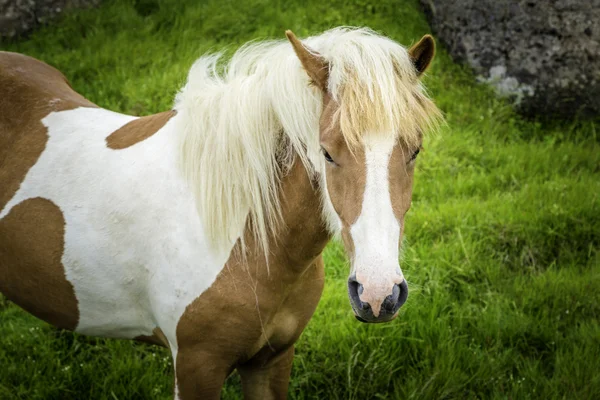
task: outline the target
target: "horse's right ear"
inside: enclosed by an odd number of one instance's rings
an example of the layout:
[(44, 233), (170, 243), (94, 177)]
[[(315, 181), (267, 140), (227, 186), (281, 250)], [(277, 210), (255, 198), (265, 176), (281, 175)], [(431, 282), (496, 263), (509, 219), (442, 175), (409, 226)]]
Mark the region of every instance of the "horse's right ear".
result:
[(329, 76), (329, 67), (327, 61), (316, 52), (312, 50), (305, 45), (296, 37), (292, 31), (287, 30), (286, 35), (291, 44), (303, 67), (315, 85), (319, 87), (322, 91), (327, 91), (327, 84)]

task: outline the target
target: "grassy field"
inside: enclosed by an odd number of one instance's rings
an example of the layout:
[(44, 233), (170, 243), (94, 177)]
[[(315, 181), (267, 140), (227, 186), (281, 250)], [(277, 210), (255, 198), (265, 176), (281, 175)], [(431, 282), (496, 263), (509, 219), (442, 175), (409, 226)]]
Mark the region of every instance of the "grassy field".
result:
[[(347, 262), (340, 244), (331, 244), (326, 251), (327, 278), (325, 292), (314, 317), (298, 343), (289, 396), (298, 399), (600, 399), (600, 141), (597, 122), (524, 122), (465, 68), (454, 64), (442, 49), (425, 81), (449, 123), (440, 134), (428, 139), (416, 170), (414, 202), (407, 220), (403, 267), (412, 291), (400, 317), (391, 324), (367, 325), (355, 321), (346, 294)], [(26, 41), (0, 44), (0, 49), (26, 53), (56, 66), (72, 81), (74, 88), (99, 105), (120, 112), (143, 115), (168, 109), (193, 60), (207, 50), (232, 49), (253, 38), (282, 38), (286, 28), (302, 37), (338, 25), (370, 26), (409, 46), (430, 30), (416, 0), (201, 1), (106, 0), (99, 9), (67, 14), (60, 22), (40, 30)], [(0, 399), (169, 399), (172, 391), (171, 359), (165, 350), (133, 342), (90, 338), (59, 331), (23, 312), (0, 296)], [(239, 378), (231, 377), (222, 393), (225, 399), (241, 398)]]

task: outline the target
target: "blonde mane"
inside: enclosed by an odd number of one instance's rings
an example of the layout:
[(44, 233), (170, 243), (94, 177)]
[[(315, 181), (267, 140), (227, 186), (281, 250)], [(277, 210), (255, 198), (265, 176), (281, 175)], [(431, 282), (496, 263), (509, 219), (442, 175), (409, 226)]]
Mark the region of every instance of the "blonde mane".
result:
[[(319, 89), (312, 86), (289, 42), (281, 40), (249, 43), (239, 49), (225, 65), (220, 62), (221, 54), (205, 55), (196, 61), (190, 71), (187, 82), (176, 97), (175, 108), (178, 112), (182, 172), (195, 194), (199, 213), (204, 223), (208, 237), (216, 248), (226, 249), (240, 237), (249, 217), (254, 234), (264, 251), (268, 252), (268, 236), (277, 226), (280, 219), (279, 186), (281, 176), (298, 155), (310, 176), (323, 176), (324, 164), (319, 142), (319, 120), (322, 110), (322, 95)], [(420, 133), (435, 125), (440, 117), (439, 111), (427, 96), (417, 78), (415, 69), (405, 48), (391, 40), (366, 29), (337, 28), (302, 41), (329, 62), (328, 90), (340, 106), (338, 113), (342, 133), (350, 146), (357, 146), (365, 134), (393, 135), (411, 145), (418, 144)]]

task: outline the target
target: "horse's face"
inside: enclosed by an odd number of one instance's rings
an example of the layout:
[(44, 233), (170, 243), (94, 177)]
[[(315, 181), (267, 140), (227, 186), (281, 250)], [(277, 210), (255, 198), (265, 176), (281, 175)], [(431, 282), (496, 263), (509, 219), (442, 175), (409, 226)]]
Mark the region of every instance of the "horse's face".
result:
[(322, 117), (320, 140), (326, 162), (326, 190), (333, 206), (342, 224), (342, 238), (351, 262), (351, 270), (348, 282), (348, 291), (352, 307), (358, 319), (364, 322), (384, 322), (393, 319), (407, 298), (408, 288), (399, 264), (399, 249), (405, 216), (411, 205), (414, 166), (419, 148), (411, 148), (397, 141), (388, 139), (394, 135), (371, 135), (357, 149), (350, 150), (336, 124), (330, 124), (337, 106), (333, 100), (326, 98), (325, 110)]
[[(360, 132), (360, 144), (353, 143), (351, 149), (340, 126), (339, 113), (340, 106), (328, 90), (329, 66), (326, 61), (313, 51), (307, 48), (290, 33), (287, 34), (304, 68), (313, 82), (323, 93), (323, 111), (320, 122), (320, 142), (325, 162), (324, 184), (322, 188), (335, 213), (341, 225), (342, 238), (351, 262), (348, 290), (351, 304), (357, 318), (364, 322), (385, 322), (393, 319), (408, 297), (408, 287), (399, 264), (399, 252), (405, 216), (411, 205), (414, 167), (421, 143), (408, 145), (393, 132)], [(408, 51), (412, 69), (413, 65), (418, 79), (432, 61), (434, 51), (433, 38), (426, 36)]]

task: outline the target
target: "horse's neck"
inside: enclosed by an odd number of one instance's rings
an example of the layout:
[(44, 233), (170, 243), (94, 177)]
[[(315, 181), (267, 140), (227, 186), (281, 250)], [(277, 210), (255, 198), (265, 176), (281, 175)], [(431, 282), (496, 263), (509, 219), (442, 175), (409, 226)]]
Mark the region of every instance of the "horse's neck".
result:
[[(298, 156), (289, 171), (282, 179), (280, 191), (282, 223), (269, 241), (269, 269), (284, 269), (285, 274), (294, 279), (295, 274), (302, 274), (306, 268), (320, 255), (330, 238), (322, 215), (319, 189), (315, 183), (310, 180), (307, 171)], [(260, 264), (264, 263), (264, 256), (252, 257), (254, 261)], [(257, 252), (262, 253), (250, 238), (249, 243)]]
[(330, 237), (323, 217), (320, 193), (316, 183), (311, 181), (304, 166), (298, 157), (287, 176), (283, 178), (281, 190), (283, 225), (279, 238), (279, 247), (284, 247), (284, 251), (294, 260), (301, 262), (311, 261), (322, 252)]

